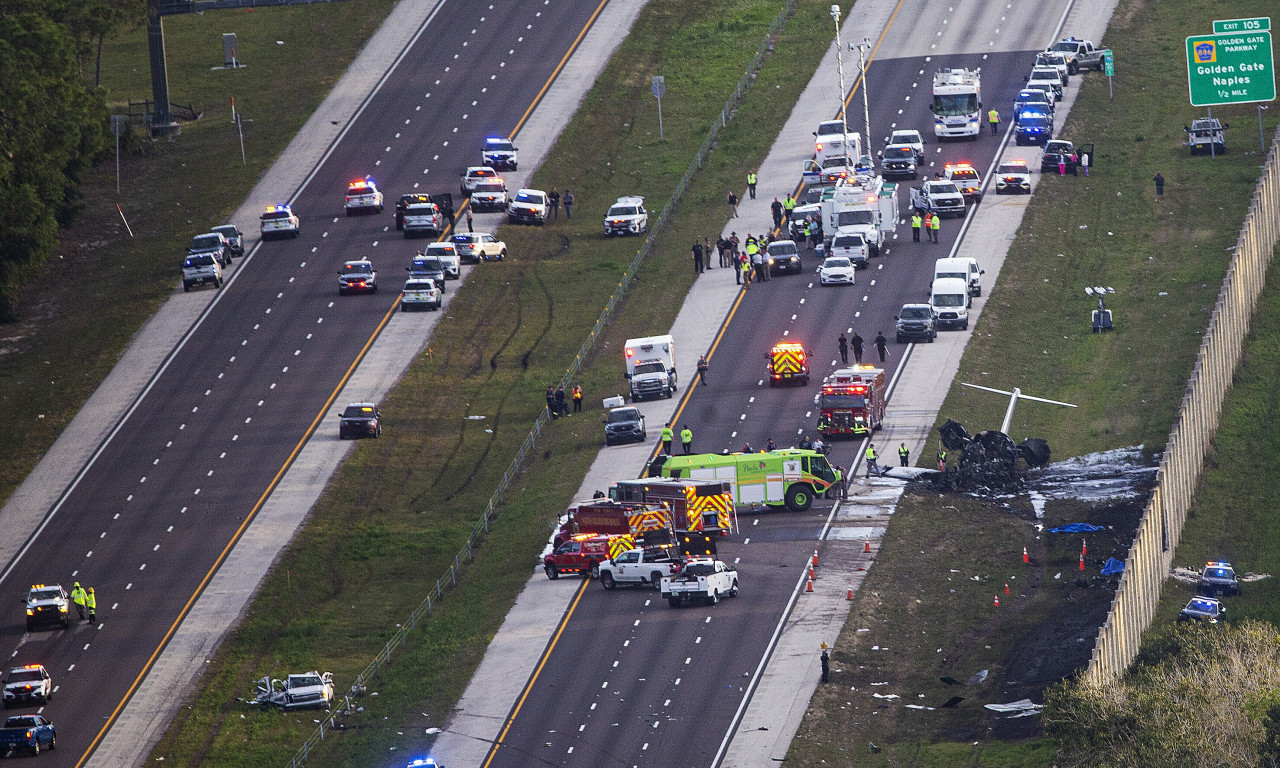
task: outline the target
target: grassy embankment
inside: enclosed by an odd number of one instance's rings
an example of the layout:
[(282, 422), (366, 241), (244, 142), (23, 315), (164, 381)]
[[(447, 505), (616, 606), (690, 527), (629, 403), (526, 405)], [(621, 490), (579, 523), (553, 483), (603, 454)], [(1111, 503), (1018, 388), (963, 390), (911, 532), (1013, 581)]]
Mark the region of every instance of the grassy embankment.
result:
[[(542, 389), (562, 375), (639, 245), (637, 240), (604, 240), (598, 218), (617, 195), (640, 193), (660, 211), (779, 9), (777, 0), (723, 0), (699, 6), (659, 0), (650, 3), (534, 180), (533, 186), (574, 189), (577, 217), (540, 228), (503, 228), (511, 258), (477, 270), (459, 292), (431, 342), (432, 355), (421, 356), (382, 406), (389, 427), (381, 440), (360, 445), (329, 486), (306, 529), (290, 546), (241, 625), (224, 643), (193, 699), (153, 753), (179, 765), (237, 765), (285, 760), (314, 726), (311, 715), (262, 712), (237, 702), (272, 665), (327, 668), (345, 687), (452, 560), (542, 404)], [(371, 755), (423, 747), (425, 728), (442, 724), (527, 577), (555, 517), (576, 491), (602, 440), (595, 409), (580, 417), (556, 422), (540, 441), (538, 454), (510, 491), (499, 521), (457, 590), (448, 595), (381, 679), (338, 739), (327, 739), (319, 761), (332, 765), (366, 765)], [(677, 215), (582, 380), (589, 404), (618, 389), (620, 365), (612, 353), (624, 338), (669, 327), (692, 281), (686, 247), (694, 236), (716, 236), (727, 219), (723, 190), (742, 187), (746, 172), (763, 158), (822, 52), (810, 43), (829, 26), (828, 6), (806, 1), (789, 24), (742, 106), (753, 118), (732, 123), (681, 203)], [(660, 142), (649, 81), (661, 72), (669, 89), (663, 104), (666, 141)]]
[[(961, 365), (957, 379), (1080, 404), (1076, 410), (1023, 402), (1014, 417), (1013, 437), (1046, 436), (1058, 458), (1142, 443), (1150, 453), (1163, 449), (1262, 162), (1252, 107), (1214, 109), (1235, 127), (1225, 158), (1189, 157), (1182, 128), (1196, 112), (1186, 104), (1185, 71), (1156, 63), (1181, 59), (1184, 36), (1211, 29), (1211, 19), (1252, 15), (1253, 5), (1235, 1), (1210, 11), (1189, 0), (1122, 0), (1102, 43), (1117, 50), (1116, 99), (1109, 102), (1106, 78), (1089, 72), (1062, 136), (1096, 143), (1098, 156), (1091, 177), (1045, 178), (1039, 186)], [(1091, 649), (1094, 633), (1078, 624), (1088, 609), (1110, 600), (1096, 578), (1074, 586), (1080, 538), (1036, 538), (1026, 498), (984, 502), (925, 494), (908, 495), (901, 505), (834, 652), (835, 684), (820, 689), (787, 759), (798, 765), (1051, 765), (1054, 742), (980, 707), (1019, 698), (1079, 637)], [(1237, 553), (1249, 570), (1275, 571), (1263, 503), (1275, 495), (1267, 470), (1275, 396), (1265, 361), (1258, 367), (1258, 392), (1230, 410), (1226, 424), (1248, 429), (1230, 443), (1230, 473), (1212, 472), (1201, 510), (1193, 516), (1183, 548), (1197, 559)], [(1122, 559), (1128, 542), (1122, 525), (1078, 504), (1049, 503), (1044, 523), (1086, 521), (1117, 526), (1088, 540), (1090, 573), (1110, 554)], [(1008, 401), (954, 385), (941, 412), (977, 430), (998, 425)], [(1089, 333), (1087, 285), (1113, 286), (1117, 331), (1100, 337)], [(1275, 603), (1264, 585), (1240, 613), (1274, 619)], [(974, 687), (942, 685), (942, 675), (964, 681), (979, 669), (990, 669), (990, 683)], [(955, 708), (917, 711), (902, 708), (907, 702), (936, 707), (954, 694), (967, 699)], [(1151, 177), (1159, 170), (1167, 180), (1163, 204), (1156, 201)], [(1272, 351), (1273, 334), (1259, 327), (1259, 357)], [(1033, 553), (1031, 568), (1020, 562), (1023, 545)], [(1226, 514), (1247, 500), (1255, 512)], [(1277, 124), (1270, 117), (1265, 129), (1269, 140)], [(873, 693), (901, 695), (895, 700), (875, 699)]]

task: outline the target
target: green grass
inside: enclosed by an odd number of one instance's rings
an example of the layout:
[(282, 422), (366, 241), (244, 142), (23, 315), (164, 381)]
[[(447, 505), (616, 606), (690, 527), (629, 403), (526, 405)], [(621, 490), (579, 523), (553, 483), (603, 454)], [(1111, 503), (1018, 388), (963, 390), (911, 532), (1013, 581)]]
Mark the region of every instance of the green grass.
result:
[[(956, 418), (974, 431), (998, 426), (1008, 401), (959, 387), (958, 382), (976, 383), (1076, 403), (1078, 410), (1022, 403), (1014, 415), (1012, 437), (1047, 437), (1057, 458), (1140, 444), (1155, 453), (1165, 444), (1261, 165), (1253, 107), (1215, 109), (1215, 114), (1235, 126), (1225, 158), (1188, 157), (1181, 128), (1196, 114), (1186, 103), (1185, 71), (1155, 64), (1181, 58), (1184, 36), (1209, 29), (1212, 19), (1251, 14), (1256, 8), (1245, 2), (1228, 2), (1212, 11), (1189, 0), (1121, 0), (1103, 43), (1117, 51), (1116, 99), (1109, 101), (1105, 77), (1088, 73), (1062, 136), (1097, 146), (1092, 177), (1047, 177), (1037, 189), (938, 418)], [(1028, 527), (1007, 513), (969, 500), (918, 495), (900, 505), (833, 656), (850, 671), (843, 684), (820, 689), (787, 759), (797, 765), (1051, 765), (1057, 745), (1037, 732), (1001, 733), (1006, 723), (972, 705), (927, 714), (893, 707), (876, 715), (868, 683), (888, 681), (893, 692), (932, 706), (953, 693), (981, 703), (1017, 699), (1007, 681), (1014, 647), (1050, 627), (1067, 636), (1082, 599), (1110, 599), (1106, 589), (1080, 590), (1044, 579), (1059, 567), (1035, 569), (1044, 587), (995, 618), (990, 585), (955, 596), (941, 590), (938, 578), (953, 567), (971, 575), (1017, 571)], [(1266, 432), (1275, 414), (1276, 318), (1256, 329), (1256, 393), (1223, 422), (1248, 428), (1224, 455), (1220, 433), (1213, 471), (1186, 531), (1178, 563), (1236, 554), (1247, 570), (1278, 572), (1269, 518), (1275, 493), (1271, 467), (1276, 439)], [(1112, 286), (1117, 331), (1100, 337), (1089, 333), (1087, 285)], [(1275, 620), (1274, 584), (1267, 580), (1241, 603), (1240, 614)], [(939, 687), (940, 674), (962, 679), (980, 668), (990, 668), (998, 689)], [(1185, 591), (1173, 588), (1156, 624), (1175, 614)], [(1089, 512), (1051, 506), (1046, 516), (1075, 521)], [(1166, 178), (1165, 201), (1157, 203), (1151, 178), (1159, 170)], [(1106, 546), (1121, 560), (1129, 542), (1120, 535)], [(874, 644), (899, 649), (888, 655), (866, 651)], [(1277, 122), (1269, 115), (1264, 128), (1270, 142)], [(1090, 539), (1090, 559), (1107, 557)], [(940, 515), (947, 504), (960, 510)], [(872, 755), (869, 740), (883, 749)]]
[[(390, 0), (364, 0), (242, 12), (214, 12), (168, 17), (165, 22), (171, 101), (204, 109), (203, 120), (183, 123), (181, 136), (173, 141), (147, 142), (138, 126), (122, 144), (120, 196), (116, 195), (114, 158), (88, 174), (76, 223), (62, 235), (56, 254), (23, 291), (22, 320), (0, 327), (0, 408), (9, 416), (0, 435), (0, 501), (9, 497), (116, 363), (135, 332), (171, 294), (179, 278), (180, 257), (192, 234), (225, 221), (331, 88), (394, 3)], [(138, 28), (105, 43), (102, 59), (102, 84), (111, 113), (125, 113), (128, 102), (151, 98), (145, 29)], [(215, 72), (209, 68), (221, 63), (221, 32), (238, 32), (239, 54), (248, 68)], [(247, 165), (243, 166), (229, 108), (232, 94), (244, 116)], [(115, 207), (118, 202), (132, 229), (130, 238)], [(323, 48), (308, 43), (316, 38), (327, 41)]]
[[(778, 0), (723, 0), (695, 7), (675, 0), (650, 2), (531, 184), (575, 191), (577, 217), (540, 228), (503, 228), (511, 258), (475, 271), (431, 339), (431, 354), (420, 356), (381, 407), (389, 427), (380, 441), (362, 443), (332, 481), (305, 530), (288, 548), (238, 629), (225, 641), (194, 696), (152, 754), (180, 765), (233, 765), (286, 760), (314, 726), (310, 715), (262, 712), (235, 701), (274, 666), (331, 669), (344, 689), (450, 563), (542, 406), (544, 388), (562, 377), (641, 241), (603, 239), (598, 217), (619, 194), (644, 194), (655, 212), (665, 203), (780, 8)], [(371, 686), (364, 714), (344, 718), (347, 729), (326, 743), (318, 761), (328, 765), (366, 765), (371, 756), (426, 747), (423, 728), (442, 725), (535, 563), (556, 517), (572, 498), (602, 442), (595, 409), (555, 423), (544, 433), (533, 460), (512, 485), (500, 517), (457, 590), (447, 595), (388, 672)], [(812, 72), (821, 53), (809, 41), (829, 24), (826, 5), (806, 1), (789, 24), (741, 108), (754, 118), (731, 123), (640, 274), (640, 281), (581, 376), (588, 404), (622, 386), (617, 350), (625, 338), (669, 328), (691, 284), (687, 245), (694, 236), (716, 236), (728, 219), (723, 190), (743, 187), (746, 171), (761, 161), (796, 101), (795, 79)], [(666, 75), (670, 94), (664, 101), (665, 141), (659, 141), (649, 81), (658, 71)], [(485, 415), (484, 421), (465, 421), (463, 415)]]

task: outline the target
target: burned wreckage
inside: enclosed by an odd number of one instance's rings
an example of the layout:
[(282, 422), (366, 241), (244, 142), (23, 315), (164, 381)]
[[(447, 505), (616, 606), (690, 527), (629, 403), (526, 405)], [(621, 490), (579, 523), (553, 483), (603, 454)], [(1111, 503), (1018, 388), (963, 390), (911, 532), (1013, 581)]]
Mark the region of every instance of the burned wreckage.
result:
[(1040, 438), (1028, 438), (1018, 445), (1004, 432), (997, 430), (986, 430), (971, 436), (961, 423), (948, 419), (939, 429), (942, 444), (950, 452), (960, 452), (960, 460), (939, 477), (939, 483), (949, 490), (1001, 490), (1015, 483), (1018, 476), (1018, 462), (1021, 458), (1028, 467), (1042, 467), (1049, 463), (1051, 452), (1048, 442)]

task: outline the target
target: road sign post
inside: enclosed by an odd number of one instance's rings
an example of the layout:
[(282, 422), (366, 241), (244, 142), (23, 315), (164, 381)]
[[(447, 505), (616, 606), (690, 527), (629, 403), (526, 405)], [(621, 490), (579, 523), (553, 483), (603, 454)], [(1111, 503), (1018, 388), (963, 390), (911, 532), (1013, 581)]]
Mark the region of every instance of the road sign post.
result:
[(660, 140), (664, 140), (661, 107), (661, 100), (666, 91), (664, 76), (654, 76), (652, 79), (651, 90), (658, 102), (658, 113), (660, 132)]
[(1112, 101), (1114, 97), (1112, 83), (1112, 78), (1114, 74), (1114, 64), (1113, 51), (1108, 49), (1103, 52), (1104, 70), (1105, 75), (1108, 77), (1109, 97)]
[(117, 194), (120, 194), (120, 139), (127, 130), (127, 115), (111, 115), (109, 125), (110, 133), (115, 137), (116, 151)]
[(1276, 97), (1271, 31), (1259, 31), (1191, 36), (1186, 38), (1187, 65), (1190, 101), (1193, 106), (1209, 107), (1215, 105), (1273, 101)]

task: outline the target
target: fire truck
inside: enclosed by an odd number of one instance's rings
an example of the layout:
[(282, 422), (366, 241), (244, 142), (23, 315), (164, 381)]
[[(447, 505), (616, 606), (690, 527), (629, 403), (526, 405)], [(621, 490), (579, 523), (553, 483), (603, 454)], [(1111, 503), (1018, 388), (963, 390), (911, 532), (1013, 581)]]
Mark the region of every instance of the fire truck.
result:
[(567, 510), (566, 521), (562, 524), (553, 541), (556, 548), (574, 536), (587, 535), (625, 536), (633, 539), (631, 546), (670, 544), (674, 537), (671, 508), (660, 503), (627, 502), (599, 499), (575, 504)]
[(817, 399), (819, 410), (818, 432), (827, 437), (851, 435), (855, 437), (867, 436), (881, 428), (885, 410), (885, 374), (883, 370), (868, 365), (838, 370), (825, 379)]
[(782, 383), (798, 382), (803, 385), (809, 384), (809, 370), (807, 354), (802, 344), (797, 342), (779, 342), (773, 346), (768, 356), (768, 370), (770, 387), (774, 387)]
[(842, 481), (841, 475), (833, 469), (825, 455), (806, 449), (783, 449), (770, 452), (665, 456), (660, 454), (650, 462), (648, 475), (682, 479), (727, 481), (730, 485), (737, 505), (757, 505), (775, 509), (784, 508), (794, 512), (805, 512), (817, 497)]
[(658, 503), (670, 507), (673, 522), (680, 532), (704, 532), (728, 535), (736, 521), (732, 489), (727, 481), (654, 478), (617, 481), (607, 492), (611, 500), (626, 503)]

